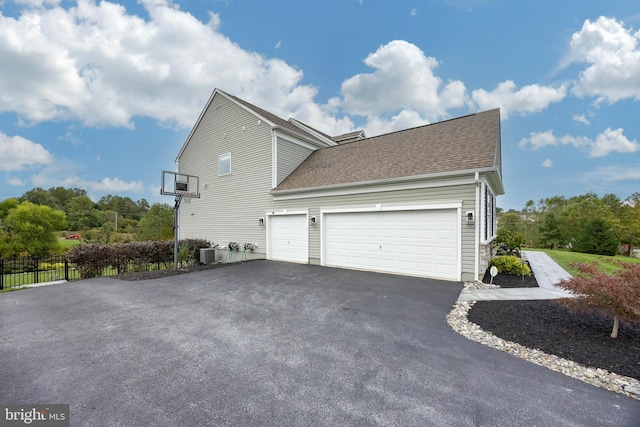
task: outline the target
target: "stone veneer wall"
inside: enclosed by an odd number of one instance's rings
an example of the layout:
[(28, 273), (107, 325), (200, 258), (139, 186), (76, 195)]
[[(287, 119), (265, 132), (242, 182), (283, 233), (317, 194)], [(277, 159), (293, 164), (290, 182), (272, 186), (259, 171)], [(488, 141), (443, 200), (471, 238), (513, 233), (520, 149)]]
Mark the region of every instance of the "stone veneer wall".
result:
[(489, 266), (490, 261), (496, 254), (496, 250), (495, 239), (486, 244), (480, 244), (480, 254), (479, 275), (478, 280), (481, 280)]

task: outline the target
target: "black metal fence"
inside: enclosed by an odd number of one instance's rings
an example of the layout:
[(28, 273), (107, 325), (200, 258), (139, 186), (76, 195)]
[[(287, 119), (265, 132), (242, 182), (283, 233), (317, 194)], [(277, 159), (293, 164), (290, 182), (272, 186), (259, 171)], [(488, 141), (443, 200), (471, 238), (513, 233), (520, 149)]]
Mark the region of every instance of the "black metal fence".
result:
[(118, 257), (111, 257), (94, 261), (88, 265), (78, 266), (68, 261), (64, 255), (40, 257), (30, 257), (0, 258), (0, 291), (14, 288), (18, 288), (28, 285), (64, 280), (68, 281), (97, 276), (111, 276), (123, 273), (170, 269), (174, 267), (173, 260), (168, 261), (159, 254), (153, 257), (143, 257), (125, 260)]
[(63, 280), (74, 280), (80, 278), (79, 274), (75, 267), (66, 260), (64, 256), (48, 256), (44, 257), (30, 257), (0, 258), (0, 290), (23, 287), (25, 285), (42, 283)]

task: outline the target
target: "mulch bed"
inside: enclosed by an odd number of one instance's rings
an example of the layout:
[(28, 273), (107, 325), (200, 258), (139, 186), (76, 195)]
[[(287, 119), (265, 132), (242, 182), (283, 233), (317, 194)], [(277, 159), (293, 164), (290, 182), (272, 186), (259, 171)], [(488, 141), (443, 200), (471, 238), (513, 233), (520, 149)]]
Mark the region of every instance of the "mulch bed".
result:
[[(534, 287), (539, 287), (537, 281), (534, 276), (521, 276), (517, 275), (503, 274), (500, 273), (494, 277), (492, 284), (498, 285), (503, 288), (511, 288)], [(483, 283), (490, 284), (491, 278), (489, 271), (487, 271), (482, 280)]]
[[(468, 313), (468, 320), (479, 325), (483, 330), (488, 331), (501, 338), (552, 354), (588, 366), (605, 369), (616, 374), (632, 377), (640, 380), (640, 324), (620, 324), (618, 339), (610, 338), (614, 318), (597, 314), (573, 313), (556, 301), (542, 300), (533, 301), (478, 301)], [(521, 280), (521, 276), (512, 276), (509, 280), (515, 284)], [(500, 285), (497, 279), (504, 275), (499, 274), (493, 282)]]

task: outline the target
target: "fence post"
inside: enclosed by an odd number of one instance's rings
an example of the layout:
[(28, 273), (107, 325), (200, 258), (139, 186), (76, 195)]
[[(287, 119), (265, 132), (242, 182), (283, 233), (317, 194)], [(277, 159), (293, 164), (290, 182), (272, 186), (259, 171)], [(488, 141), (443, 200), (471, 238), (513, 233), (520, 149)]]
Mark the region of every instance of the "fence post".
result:
[(69, 281), (69, 269), (68, 262), (65, 256), (64, 261), (64, 276), (66, 281)]
[(38, 272), (39, 268), (38, 263), (38, 256), (34, 256), (33, 258), (34, 264), (34, 277), (36, 285), (38, 282), (39, 284), (39, 276)]
[(0, 258), (0, 290), (4, 290), (4, 259), (2, 258)]

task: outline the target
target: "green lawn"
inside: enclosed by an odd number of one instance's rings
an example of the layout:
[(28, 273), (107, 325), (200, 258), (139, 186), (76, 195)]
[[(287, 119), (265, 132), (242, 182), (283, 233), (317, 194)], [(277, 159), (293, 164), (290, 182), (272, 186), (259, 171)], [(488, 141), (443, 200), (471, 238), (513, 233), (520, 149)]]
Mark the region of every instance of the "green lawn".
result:
[(60, 238), (58, 240), (59, 245), (65, 248), (68, 248), (82, 244), (81, 240), (70, 239)]
[(635, 258), (624, 256), (617, 256), (613, 257), (609, 256), (596, 255), (580, 253), (563, 250), (537, 249), (531, 249), (527, 248), (524, 250), (539, 251), (545, 252), (548, 255), (563, 268), (573, 276), (577, 275), (580, 272), (569, 264), (576, 262), (592, 263), (597, 262), (599, 269), (605, 273), (610, 274), (618, 270), (619, 266), (607, 261), (615, 260), (623, 262), (640, 263), (640, 258)]

